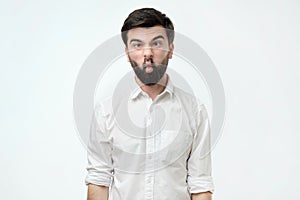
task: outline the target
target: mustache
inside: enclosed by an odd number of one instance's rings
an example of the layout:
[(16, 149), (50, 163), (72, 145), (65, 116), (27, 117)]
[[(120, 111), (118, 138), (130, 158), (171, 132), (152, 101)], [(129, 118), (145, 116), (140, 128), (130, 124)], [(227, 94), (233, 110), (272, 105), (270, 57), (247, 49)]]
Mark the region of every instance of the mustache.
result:
[(144, 60), (143, 64), (144, 64), (148, 61), (150, 61), (152, 65), (154, 63), (152, 57), (148, 57), (150, 58), (144, 58)]
[(150, 62), (151, 63), (151, 67), (154, 67), (152, 68), (156, 67), (152, 58), (152, 57), (148, 58), (144, 58), (144, 61), (142, 65), (143, 69), (144, 70), (145, 70), (147, 66), (146, 63), (146, 62)]

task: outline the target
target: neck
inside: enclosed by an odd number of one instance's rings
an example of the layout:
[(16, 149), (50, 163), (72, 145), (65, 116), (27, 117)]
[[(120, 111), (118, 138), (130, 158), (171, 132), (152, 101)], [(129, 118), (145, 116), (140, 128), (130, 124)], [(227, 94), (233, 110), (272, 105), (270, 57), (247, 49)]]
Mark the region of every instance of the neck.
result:
[(162, 78), (161, 78), (159, 82), (154, 85), (150, 85), (150, 86), (143, 84), (136, 76), (135, 79), (136, 81), (139, 86), (144, 92), (148, 94), (151, 99), (153, 100), (157, 97), (156, 96), (162, 93), (166, 87), (168, 81), (168, 77), (167, 74), (164, 74)]

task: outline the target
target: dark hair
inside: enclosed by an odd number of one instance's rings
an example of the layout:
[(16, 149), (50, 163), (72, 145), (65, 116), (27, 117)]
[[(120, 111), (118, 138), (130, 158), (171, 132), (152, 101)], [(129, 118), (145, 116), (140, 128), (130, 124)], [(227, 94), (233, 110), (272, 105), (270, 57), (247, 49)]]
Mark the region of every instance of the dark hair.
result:
[(159, 25), (163, 26), (166, 30), (167, 35), (169, 44), (173, 43), (174, 37), (174, 27), (172, 21), (164, 14), (157, 10), (153, 8), (143, 8), (135, 10), (129, 14), (126, 20), (125, 20), (121, 30), (122, 34), (122, 39), (126, 46), (127, 46), (127, 31), (134, 28), (141, 27), (152, 27), (158, 25)]

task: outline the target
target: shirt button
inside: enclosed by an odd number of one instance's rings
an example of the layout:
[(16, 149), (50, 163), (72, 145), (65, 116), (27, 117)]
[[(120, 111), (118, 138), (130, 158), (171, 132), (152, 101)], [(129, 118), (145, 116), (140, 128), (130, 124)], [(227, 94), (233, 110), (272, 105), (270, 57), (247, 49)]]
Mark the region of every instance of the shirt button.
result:
[(148, 126), (152, 123), (152, 119), (149, 117), (148, 116), (147, 122), (147, 126)]

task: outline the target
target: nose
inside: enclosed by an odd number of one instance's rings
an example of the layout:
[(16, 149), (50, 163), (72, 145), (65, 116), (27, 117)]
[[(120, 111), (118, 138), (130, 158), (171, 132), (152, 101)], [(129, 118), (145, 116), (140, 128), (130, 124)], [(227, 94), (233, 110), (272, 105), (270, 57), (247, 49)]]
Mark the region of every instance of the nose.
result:
[(144, 50), (144, 58), (152, 58), (153, 56), (152, 48), (150, 47), (145, 47)]

